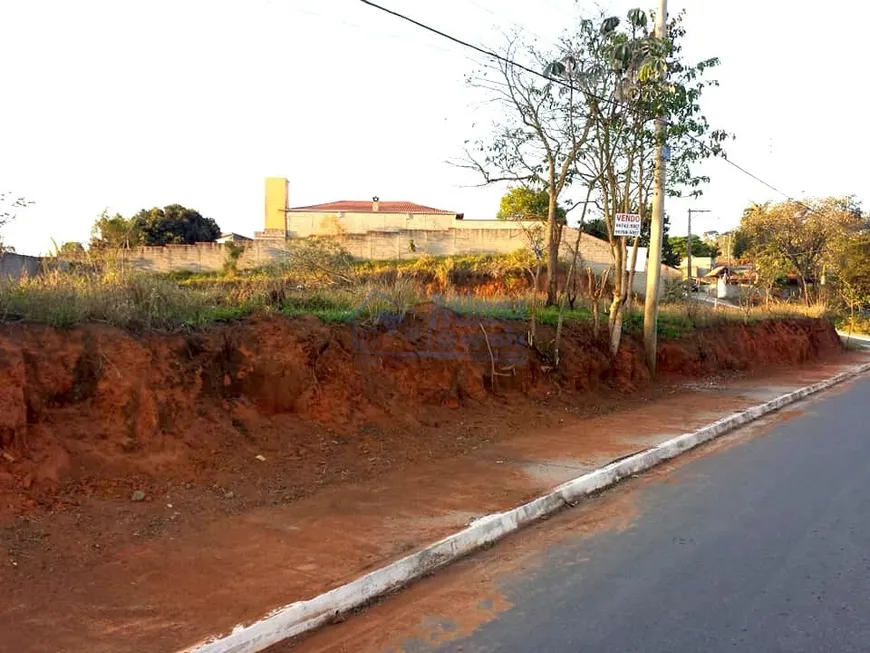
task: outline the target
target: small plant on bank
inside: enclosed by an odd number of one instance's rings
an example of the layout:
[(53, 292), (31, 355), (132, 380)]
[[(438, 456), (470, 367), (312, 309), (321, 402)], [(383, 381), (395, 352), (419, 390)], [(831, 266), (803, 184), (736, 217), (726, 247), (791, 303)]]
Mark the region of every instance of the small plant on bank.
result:
[(224, 243), (225, 261), (222, 267), (222, 272), (224, 276), (233, 277), (238, 273), (238, 262), (245, 250), (244, 246), (231, 242)]

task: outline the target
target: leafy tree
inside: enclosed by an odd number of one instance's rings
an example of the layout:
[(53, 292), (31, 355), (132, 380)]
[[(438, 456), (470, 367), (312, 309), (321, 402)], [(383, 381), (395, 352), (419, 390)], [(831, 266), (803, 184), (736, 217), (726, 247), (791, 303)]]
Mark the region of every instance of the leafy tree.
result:
[(145, 245), (160, 246), (170, 244), (192, 244), (198, 242), (213, 242), (220, 236), (220, 229), (213, 219), (203, 217), (200, 213), (177, 204), (173, 204), (165, 207), (141, 211), (131, 218), (125, 218), (119, 214), (111, 216), (105, 211), (98, 217), (92, 229), (91, 247), (98, 249), (130, 248)]
[[(669, 218), (667, 214), (663, 215), (662, 235), (662, 264), (672, 267), (679, 267), (681, 261), (681, 257), (674, 249), (669, 233)], [(650, 224), (648, 221), (644, 226), (644, 231), (642, 231), (641, 242), (641, 246), (649, 246), (650, 233)]]
[[(704, 242), (698, 235), (692, 235), (692, 255), (698, 257), (710, 257), (714, 259), (720, 255), (720, 249), (714, 244)], [(686, 257), (688, 253), (687, 237), (680, 236), (676, 236), (669, 239), (673, 252), (678, 255), (681, 259)]]
[(866, 225), (858, 205), (853, 197), (813, 199), (804, 202), (788, 201), (777, 204), (753, 204), (744, 211), (740, 228), (749, 243), (748, 254), (754, 259), (778, 260), (782, 268), (795, 273), (800, 281), (806, 303), (811, 303), (810, 285), (820, 279), (827, 266), (834, 269), (848, 247), (851, 239)]
[[(549, 213), (549, 193), (543, 189), (536, 190), (527, 186), (517, 186), (510, 189), (501, 199), (497, 218), (504, 220), (534, 220), (547, 221)], [(566, 222), (566, 210), (557, 203), (556, 212), (557, 221), (563, 226)]]
[(142, 244), (142, 234), (135, 220), (125, 218), (119, 214), (111, 216), (104, 210), (94, 223), (92, 228), (90, 246), (95, 249), (115, 249), (136, 247)]
[(835, 263), (836, 285), (838, 294), (849, 310), (851, 322), (854, 326), (854, 311), (870, 303), (870, 234), (862, 233), (850, 239), (838, 254)]
[(606, 221), (602, 218), (597, 218), (597, 219), (586, 221), (583, 226), (583, 232), (600, 239), (607, 241), (609, 238)]
[(86, 252), (83, 246), (80, 242), (72, 241), (65, 242), (58, 248), (57, 252), (59, 256), (77, 257), (82, 255)]
[(790, 269), (787, 261), (780, 256), (775, 251), (769, 250), (762, 250), (758, 252), (753, 261), (753, 265), (756, 278), (756, 284), (765, 290), (765, 302), (768, 307), (770, 302), (774, 287), (781, 286), (786, 282)]
[(743, 258), (749, 249), (750, 245), (749, 239), (742, 229), (739, 228), (734, 230), (730, 233), (730, 238), (734, 239), (730, 244), (732, 256), (737, 259)]
[(743, 257), (748, 247), (748, 243), (745, 234), (738, 228), (719, 234), (714, 242), (709, 244), (715, 244), (721, 256), (726, 256), (732, 259), (739, 259)]
[(193, 244), (199, 242), (214, 242), (220, 235), (220, 230), (216, 222), (211, 218), (204, 217), (198, 212), (175, 203), (164, 207), (141, 211), (132, 218), (133, 223), (141, 234), (144, 245)]
[(685, 34), (681, 15), (669, 21), (664, 40), (655, 36), (650, 15), (638, 9), (631, 9), (624, 24), (618, 17), (599, 16), (597, 20), (581, 20), (578, 32), (564, 41), (562, 57), (547, 68), (548, 74), (560, 76), (579, 89), (589, 127), (588, 144), (576, 159), (577, 175), (586, 185), (597, 189), (597, 202), (603, 216), (614, 262), (613, 293), (609, 316), (610, 350), (615, 355), (620, 345), (624, 313), (627, 307), (640, 238), (636, 238), (628, 255), (627, 240), (614, 234), (614, 218), (617, 213), (632, 212), (640, 214), (642, 222), (649, 219), (647, 211), (657, 138), (653, 130), (653, 118), (664, 115), (668, 120), (664, 133), (671, 150), (666, 189), (670, 195), (699, 194), (707, 178), (694, 173), (694, 163), (720, 152), (726, 133), (711, 130), (698, 104), (703, 90), (716, 82), (704, 79), (707, 70), (719, 64), (717, 59), (708, 59), (690, 66), (682, 57), (680, 43)]
[(839, 282), (847, 284), (855, 288), (863, 296), (870, 298), (870, 233), (861, 233), (850, 240), (841, 251), (836, 262), (836, 275)]

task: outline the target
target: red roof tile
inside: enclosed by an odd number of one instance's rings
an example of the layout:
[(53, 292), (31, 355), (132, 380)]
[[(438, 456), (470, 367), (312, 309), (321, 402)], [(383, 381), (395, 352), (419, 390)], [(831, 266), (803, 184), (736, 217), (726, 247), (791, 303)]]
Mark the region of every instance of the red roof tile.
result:
[[(343, 212), (374, 213), (372, 201), (348, 201), (345, 200), (309, 206), (289, 208), (288, 212)], [(380, 201), (377, 213), (410, 213), (433, 214), (456, 214), (453, 211), (438, 209), (404, 201)]]

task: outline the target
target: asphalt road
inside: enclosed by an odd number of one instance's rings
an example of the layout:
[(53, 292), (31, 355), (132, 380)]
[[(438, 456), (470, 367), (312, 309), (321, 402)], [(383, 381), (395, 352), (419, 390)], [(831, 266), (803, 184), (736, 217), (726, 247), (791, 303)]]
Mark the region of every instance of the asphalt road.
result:
[[(465, 636), (444, 643), (422, 635), (418, 621), (437, 619), (441, 623), (462, 623), (460, 608), (437, 615), (417, 615), (408, 621), (414, 605), (402, 608), (408, 632), (399, 632), (389, 650), (421, 651), (669, 652), (870, 651), (870, 378), (865, 377), (799, 407), (806, 412), (778, 423), (767, 433), (709, 455), (698, 456), (674, 472), (676, 480), (648, 484), (636, 489), (616, 488), (610, 492), (633, 492), (638, 514), (629, 528), (562, 542), (541, 552), (544, 561), (530, 570), (506, 575), (496, 580), (510, 607)], [(358, 646), (335, 625), (340, 647), (326, 645), (330, 637), (301, 644), (302, 650), (373, 650), (360, 640)], [(377, 628), (377, 610), (390, 601), (410, 601), (400, 594), (367, 614), (349, 619), (370, 619), (369, 630)], [(421, 598), (426, 580), (415, 590)], [(442, 573), (462, 574), (461, 568)]]

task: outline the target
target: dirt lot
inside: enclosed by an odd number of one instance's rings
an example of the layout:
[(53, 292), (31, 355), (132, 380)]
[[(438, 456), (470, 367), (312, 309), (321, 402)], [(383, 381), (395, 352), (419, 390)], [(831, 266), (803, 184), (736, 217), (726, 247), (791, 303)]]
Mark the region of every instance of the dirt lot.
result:
[[(98, 325), (62, 332), (35, 326), (15, 326), (0, 332), (0, 591), (0, 651), (168, 651), (260, 616), (270, 608), (322, 591), (457, 528), (475, 516), (512, 505), (592, 464), (641, 447), (647, 440), (685, 429), (685, 393), (692, 393), (693, 422), (758, 401), (736, 377), (795, 383), (796, 374), (776, 366), (801, 364), (805, 378), (828, 374), (845, 360), (831, 326), (817, 320), (731, 326), (663, 345), (660, 358), (664, 382), (650, 383), (638, 345), (629, 339), (616, 361), (608, 359), (605, 343), (587, 331), (570, 328), (558, 373), (519, 344), (525, 335), (518, 327), (496, 322), (468, 323), (445, 311), (422, 307), (395, 328), (358, 331), (313, 320), (260, 319), (192, 335), (135, 337)], [(502, 482), (496, 491), (485, 481), (495, 473)]]

